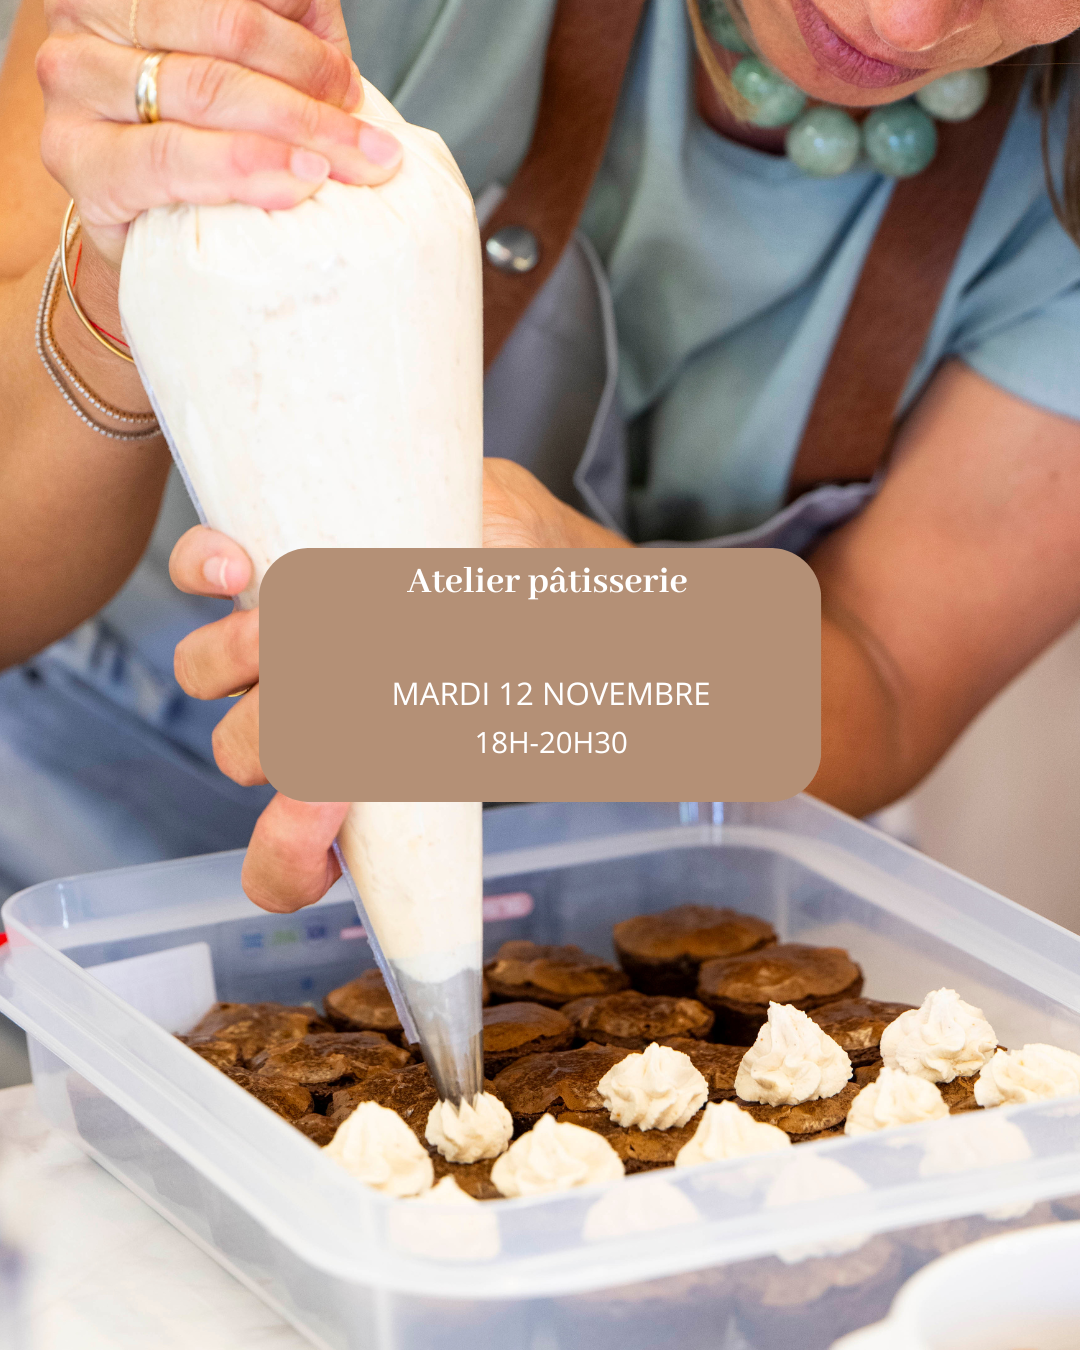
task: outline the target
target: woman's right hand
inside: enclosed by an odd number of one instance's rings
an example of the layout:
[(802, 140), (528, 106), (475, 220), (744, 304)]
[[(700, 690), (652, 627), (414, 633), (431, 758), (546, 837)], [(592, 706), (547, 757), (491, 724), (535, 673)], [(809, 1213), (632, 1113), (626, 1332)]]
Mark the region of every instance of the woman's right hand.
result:
[[(41, 158), (76, 202), (91, 257), (82, 265), (118, 271), (128, 224), (145, 209), (175, 202), (199, 204), (244, 203), (267, 209), (285, 209), (312, 195), (327, 177), (350, 184), (378, 184), (390, 178), (401, 160), (401, 146), (392, 135), (351, 115), (362, 103), (363, 92), (337, 0), (140, 0), (133, 11), (130, 0), (45, 0), (50, 34), (37, 55), (37, 73), (46, 99)], [(158, 69), (160, 122), (140, 124), (135, 109), (135, 86), (143, 59), (152, 51), (168, 52)], [(129, 25), (133, 13), (139, 49), (131, 45)]]

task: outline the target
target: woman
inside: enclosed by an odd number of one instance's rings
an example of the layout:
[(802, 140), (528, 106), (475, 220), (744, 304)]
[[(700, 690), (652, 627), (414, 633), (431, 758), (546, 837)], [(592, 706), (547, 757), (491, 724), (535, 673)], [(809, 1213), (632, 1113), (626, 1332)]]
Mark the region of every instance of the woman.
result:
[[(491, 0), (362, 0), (346, 7), (212, 0), (180, 10), (152, 0), (64, 0), (36, 61), (46, 99), (42, 118), (30, 65), (47, 29), (26, 0), (4, 74), (6, 181), (20, 185), (5, 213), (3, 314), (11, 335), (0, 390), (9, 434), (2, 452), (0, 562), (8, 579), (2, 660), (22, 662), (90, 616), (130, 574), (150, 532), (168, 465), (159, 444), (110, 447), (66, 407), (32, 350), (34, 318), (68, 191), (83, 220), (78, 302), (101, 330), (118, 335), (114, 293), (125, 224), (142, 208), (176, 199), (286, 206), (316, 190), (323, 177), (377, 183), (396, 169), (397, 147), (345, 116), (358, 97), (348, 51), (409, 118), (443, 133), (475, 193), (510, 181), (529, 143), (554, 0), (510, 6)], [(1037, 46), (1036, 63), (1068, 59), (1057, 44), (1080, 25), (1080, 0), (758, 0), (731, 17), (707, 5), (712, 41), (677, 0), (646, 6), (607, 152), (582, 219), (583, 249), (613, 297), (631, 483), (615, 511), (553, 475), (561, 501), (502, 444), (486, 475), (485, 542), (536, 546), (743, 542), (781, 508), (800, 436), (857, 277), (890, 199), (891, 181), (863, 167), (828, 179), (809, 178), (783, 156), (784, 132), (745, 124), (726, 77), (748, 37), (768, 64), (816, 101), (857, 110), (894, 102), (947, 73), (1012, 61)], [(802, 535), (823, 591), (823, 760), (813, 791), (861, 813), (893, 799), (920, 778), (984, 703), (1080, 613), (1080, 385), (1080, 254), (1054, 216), (1039, 156), (1044, 115), (1051, 161), (1060, 169), (1067, 135), (1067, 99), (1032, 72), (898, 408), (901, 427), (877, 495), (861, 488), (830, 519), (870, 502), (826, 536)], [(18, 800), (55, 804), (57, 782), (81, 790), (62, 827), (70, 839), (91, 819), (125, 859), (213, 848), (255, 814), (243, 793), (259, 790), (256, 686), (213, 732), (218, 764), (241, 787), (232, 799), (205, 765), (208, 723), (167, 681), (168, 645), (203, 616), (202, 600), (182, 615), (163, 598), (160, 560), (180, 526), (168, 509), (146, 560), (105, 614), (5, 678), (6, 736), (19, 772)], [(319, 898), (334, 874), (329, 848), (344, 808), (275, 798), (258, 820), (244, 876), (249, 895), (268, 908), (291, 909)], [(189, 633), (176, 650), (178, 680), (194, 699), (216, 700), (257, 680), (257, 615), (235, 614)], [(148, 407), (132, 370), (91, 335), (63, 302), (55, 312), (56, 343), (97, 398), (138, 418)], [(189, 596), (231, 596), (245, 585), (248, 562), (229, 540), (197, 528), (173, 552), (172, 577)], [(134, 46), (172, 52), (157, 68), (161, 123), (138, 126), (133, 91), (146, 56)], [(136, 761), (154, 776), (143, 797), (116, 805)], [(45, 178), (34, 149), (40, 127), (45, 163), (66, 192)], [(71, 726), (96, 719), (91, 730), (72, 752)], [(1069, 180), (1062, 213), (1076, 219)], [(115, 812), (89, 815), (88, 797)]]

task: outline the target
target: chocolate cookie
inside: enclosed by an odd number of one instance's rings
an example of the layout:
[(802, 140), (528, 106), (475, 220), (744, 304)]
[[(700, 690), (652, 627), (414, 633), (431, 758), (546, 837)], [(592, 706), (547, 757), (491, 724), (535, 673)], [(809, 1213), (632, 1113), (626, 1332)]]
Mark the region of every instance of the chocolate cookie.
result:
[(333, 1027), (340, 1031), (359, 1031), (370, 1030), (382, 1032), (400, 1044), (402, 1037), (402, 1028), (381, 972), (374, 967), (357, 978), (327, 994), (323, 1001), (326, 1015)]
[(860, 998), (847, 998), (823, 1005), (810, 1013), (812, 1020), (846, 1051), (853, 1065), (870, 1064), (880, 1059), (880, 1039), (885, 1028), (902, 1013), (911, 1009), (911, 1005)]
[(683, 904), (656, 914), (636, 916), (614, 925), (613, 939), (619, 963), (629, 975), (635, 988), (650, 994), (694, 995), (700, 967), (706, 960), (742, 954), (776, 942), (776, 932), (768, 922), (732, 909), (700, 904)]
[(850, 1080), (835, 1096), (793, 1105), (770, 1105), (765, 1103), (747, 1102), (736, 1098), (737, 1104), (752, 1115), (755, 1120), (775, 1126), (792, 1136), (793, 1142), (799, 1135), (821, 1135), (843, 1126), (852, 1103), (861, 1088), (859, 1083)]
[(459, 1187), (477, 1200), (497, 1200), (503, 1198), (491, 1180), (491, 1172), (495, 1159), (489, 1159), (469, 1164), (450, 1163), (436, 1151), (429, 1148), (433, 1164), (436, 1184), (446, 1176), (452, 1176)]
[(627, 990), (615, 994), (586, 996), (563, 1005), (561, 1013), (572, 1021), (577, 1040), (624, 1047), (631, 1050), (642, 1050), (651, 1043), (667, 1044), (674, 1038), (701, 1040), (708, 1035), (714, 1021), (714, 1014), (697, 1000), (667, 995), (650, 995)]
[(864, 979), (861, 970), (843, 949), (785, 943), (744, 955), (708, 961), (700, 967), (697, 997), (717, 1014), (713, 1037), (727, 1044), (751, 1045), (767, 1017), (769, 1002), (788, 1004), (808, 1013), (830, 1002), (859, 997)]
[(229, 1068), (224, 1071), (228, 1077), (277, 1114), (293, 1123), (313, 1112), (312, 1094), (305, 1088), (288, 1079), (254, 1073), (242, 1068)]
[(774, 1255), (738, 1265), (733, 1272), (738, 1321), (755, 1345), (799, 1346), (799, 1350), (827, 1350), (838, 1336), (882, 1319), (903, 1277), (903, 1261), (899, 1246), (886, 1237), (873, 1237), (855, 1251), (836, 1255), (811, 1256), (789, 1264)]
[(716, 1102), (735, 1099), (734, 1083), (737, 1072), (746, 1051), (746, 1046), (735, 1046), (678, 1038), (670, 1038), (664, 1043), (671, 1048), (686, 1054), (701, 1074), (705, 1077), (709, 1090), (709, 1100)]
[(597, 1091), (599, 1080), (628, 1053), (620, 1048), (590, 1044), (578, 1049), (533, 1055), (517, 1061), (496, 1076), (492, 1089), (509, 1109), (518, 1132), (530, 1129), (544, 1112), (555, 1115), (567, 1111), (604, 1111), (604, 1105)]
[(220, 1040), (199, 1040), (183, 1034), (176, 1038), (218, 1069), (223, 1070), (233, 1067), (243, 1067), (238, 1043), (234, 1041)]
[(677, 1152), (692, 1139), (702, 1119), (702, 1111), (697, 1112), (686, 1125), (665, 1130), (654, 1129), (643, 1131), (635, 1127), (626, 1128), (613, 1122), (606, 1111), (570, 1111), (559, 1114), (556, 1120), (589, 1129), (603, 1136), (610, 1144), (623, 1162), (627, 1174), (673, 1166)]
[(375, 1068), (402, 1068), (412, 1062), (411, 1052), (393, 1044), (380, 1032), (363, 1031), (340, 1033), (319, 1033), (263, 1050), (250, 1061), (251, 1069), (261, 1073), (283, 1077), (310, 1087), (360, 1080)]
[(587, 953), (577, 946), (540, 945), (529, 941), (519, 940), (504, 943), (493, 960), (484, 967), (484, 973), (490, 987), (493, 1002), (533, 1001), (557, 1008), (571, 1000), (588, 995), (603, 995), (627, 988), (630, 982), (626, 974), (601, 958)]
[[(313, 1008), (293, 1007), (270, 1002), (248, 1004), (220, 1002), (214, 1005), (191, 1031), (179, 1039), (198, 1052), (214, 1043), (231, 1042), (237, 1047), (237, 1062), (244, 1065), (263, 1049), (304, 1037), (313, 1032), (328, 1032), (332, 1029)], [(223, 1062), (219, 1067), (227, 1067)]]
[(974, 1096), (974, 1090), (979, 1074), (958, 1077), (949, 1083), (935, 1083), (952, 1115), (981, 1109)]
[(316, 1144), (320, 1147), (324, 1147), (331, 1142), (336, 1132), (337, 1127), (326, 1116), (313, 1112), (305, 1115), (293, 1122), (297, 1128)]
[(572, 1043), (574, 1030), (571, 1020), (562, 1013), (534, 1002), (501, 1003), (483, 1011), (483, 1045), (485, 1074), (492, 1078), (511, 1063), (527, 1055), (564, 1049)]
[[(439, 1098), (436, 1087), (425, 1064), (417, 1063), (400, 1070), (384, 1069), (372, 1069), (358, 1085), (337, 1089), (333, 1094), (329, 1117), (337, 1126), (363, 1101), (373, 1101), (396, 1112), (414, 1131), (427, 1148), (425, 1133), (428, 1116)], [(485, 1079), (482, 1090), (488, 1092), (494, 1090), (492, 1084)]]

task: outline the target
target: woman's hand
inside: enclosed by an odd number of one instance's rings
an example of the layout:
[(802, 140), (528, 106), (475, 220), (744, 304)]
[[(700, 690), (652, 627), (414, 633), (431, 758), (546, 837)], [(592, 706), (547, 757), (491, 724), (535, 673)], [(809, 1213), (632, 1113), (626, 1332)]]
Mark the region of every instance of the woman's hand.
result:
[(495, 458), (484, 459), (483, 542), (485, 547), (520, 547), (543, 548), (568, 547), (633, 547), (628, 540), (595, 522), (559, 500), (531, 473), (513, 461)]
[[(216, 699), (247, 689), (216, 727), (212, 743), (217, 764), (226, 775), (243, 786), (267, 783), (259, 760), (258, 609), (235, 612), (188, 635), (175, 649), (175, 674), (184, 691), (199, 699)], [(331, 849), (349, 803), (310, 803), (291, 800), (278, 793), (262, 813), (253, 832), (242, 872), (243, 889), (256, 904), (273, 912), (291, 912), (319, 900), (340, 873)], [(190, 594), (231, 598), (246, 587), (251, 577), (251, 563), (242, 549), (222, 533), (199, 526), (188, 531), (176, 544), (170, 559), (170, 576), (179, 589)]]
[[(231, 614), (188, 635), (175, 649), (176, 680), (189, 696), (215, 700), (248, 689), (216, 726), (212, 744), (217, 765), (228, 777), (245, 786), (267, 783), (259, 758), (258, 609)], [(349, 803), (304, 803), (277, 795), (261, 816), (252, 835), (243, 870), (243, 889), (256, 904), (275, 912), (289, 912), (318, 901), (340, 873), (331, 848)], [(484, 460), (484, 543), (491, 547), (625, 547), (626, 541), (560, 502), (526, 470), (508, 460)], [(251, 563), (241, 548), (221, 533), (199, 526), (188, 531), (177, 543), (169, 563), (173, 584), (186, 593), (222, 597), (235, 596), (250, 583)]]
[[(291, 207), (315, 192), (327, 176), (349, 184), (375, 184), (390, 178), (401, 158), (401, 147), (393, 136), (350, 115), (362, 102), (362, 88), (349, 46), (338, 0), (140, 0), (133, 14), (139, 50), (130, 44), (131, 0), (45, 0), (50, 34), (37, 55), (37, 73), (46, 99), (41, 151), (47, 168), (76, 201), (88, 246), (96, 259), (118, 270), (128, 224), (146, 208), (181, 201), (209, 205), (236, 201), (268, 209)], [(143, 126), (136, 116), (134, 91), (142, 61), (152, 51), (168, 52), (157, 71), (161, 121)]]

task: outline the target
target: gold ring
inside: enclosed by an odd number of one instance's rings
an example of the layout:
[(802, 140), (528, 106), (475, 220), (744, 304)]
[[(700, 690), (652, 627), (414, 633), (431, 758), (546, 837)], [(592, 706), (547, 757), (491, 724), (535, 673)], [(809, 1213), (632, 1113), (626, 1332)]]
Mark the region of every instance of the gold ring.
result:
[(254, 685), (245, 687), (227, 695), (228, 698), (238, 698), (249, 692), (254, 686)]
[(158, 69), (168, 52), (158, 51), (151, 53), (144, 58), (140, 66), (135, 88), (135, 106), (139, 121), (148, 125), (160, 121), (158, 86)]
[(137, 13), (140, 0), (131, 0), (131, 4), (129, 14), (129, 34), (132, 46), (137, 49), (143, 49), (142, 44), (138, 41), (136, 33), (136, 25)]

